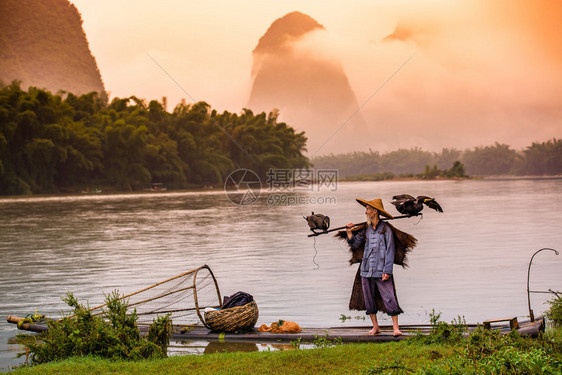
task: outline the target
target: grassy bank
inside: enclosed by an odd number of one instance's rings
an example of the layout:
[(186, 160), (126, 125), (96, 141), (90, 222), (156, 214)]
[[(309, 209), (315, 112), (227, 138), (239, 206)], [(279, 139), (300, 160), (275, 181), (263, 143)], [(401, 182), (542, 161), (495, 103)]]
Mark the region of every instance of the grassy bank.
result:
[(124, 361), (112, 362), (91, 357), (73, 358), (69, 360), (16, 370), (15, 374), (79, 374), (84, 375), (106, 373), (135, 374), (256, 374), (349, 374), (371, 373), (380, 373), (384, 368), (405, 371), (414, 371), (432, 362), (457, 355), (455, 347), (444, 345), (413, 345), (402, 342), (398, 343), (374, 344), (350, 344), (318, 349), (244, 353), (239, 352), (214, 354), (201, 356), (178, 356), (160, 360), (129, 362)]
[(15, 374), (104, 374), (108, 373), (131, 374), (322, 374), (426, 374), (562, 374), (562, 296), (550, 301), (551, 307), (545, 314), (551, 323), (551, 329), (535, 338), (520, 335), (516, 330), (506, 334), (481, 327), (469, 331), (463, 318), (459, 316), (449, 324), (440, 320), (441, 313), (431, 312), (430, 319), (432, 328), (429, 334), (417, 334), (399, 342), (352, 344), (341, 344), (341, 340), (314, 340), (315, 349), (300, 350), (299, 340), (293, 344), (294, 350), (246, 353), (242, 352), (210, 354), (199, 356), (179, 356), (165, 358), (169, 332), (168, 316), (157, 319), (151, 326), (147, 340), (141, 339), (135, 325), (136, 313), (127, 314), (127, 304), (116, 292), (106, 297), (108, 304), (107, 322), (98, 316), (92, 316), (90, 310), (78, 303), (70, 292), (65, 300), (74, 309), (74, 316), (55, 323), (49, 323), (49, 332), (39, 340), (34, 337), (24, 336), (20, 338), (31, 356), (30, 362), (40, 365), (19, 368)]
[(503, 337), (482, 331), (465, 338), (455, 337), (456, 333), (448, 326), (443, 326), (439, 334), (419, 340), (412, 339), (389, 343), (349, 344), (313, 349), (245, 353), (241, 352), (212, 354), (200, 356), (178, 356), (164, 359), (135, 361), (112, 361), (91, 357), (76, 357), (58, 362), (17, 369), (14, 374), (79, 374), (83, 375), (115, 373), (124, 374), (307, 374), (529, 374), (562, 374), (562, 331), (552, 332), (542, 339), (521, 338), (517, 335)]

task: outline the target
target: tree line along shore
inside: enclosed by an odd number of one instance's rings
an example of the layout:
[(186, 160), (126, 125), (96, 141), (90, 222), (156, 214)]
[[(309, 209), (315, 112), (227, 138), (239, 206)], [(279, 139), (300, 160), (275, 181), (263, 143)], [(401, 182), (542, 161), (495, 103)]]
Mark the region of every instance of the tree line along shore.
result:
[(172, 112), (165, 111), (165, 104), (153, 100), (148, 103), (134, 96), (127, 98), (116, 98), (109, 102), (106, 97), (95, 92), (79, 96), (68, 93), (53, 94), (33, 87), (26, 91), (21, 89), (17, 81), (9, 85), (0, 87), (0, 194), (11, 195), (69, 192), (80, 186), (110, 186), (117, 190), (136, 190), (157, 182), (176, 189), (219, 184), (233, 171), (239, 168), (247, 168), (262, 176), (271, 168), (308, 168), (310, 161), (304, 156), (306, 141), (304, 133), (299, 133), (285, 123), (277, 121), (278, 112), (255, 114), (246, 108), (239, 114), (227, 112), (219, 113), (204, 102), (191, 104), (179, 103)]
[(428, 179), (439, 177), (452, 178), (456, 177), (477, 176), (483, 177), (492, 176), (551, 176), (562, 175), (562, 139), (553, 138), (544, 142), (535, 142), (522, 150), (514, 150), (509, 145), (497, 143), (493, 145), (475, 147), (464, 151), (452, 148), (443, 148), (441, 152), (432, 152), (423, 150), (419, 148), (404, 149), (383, 153), (375, 151), (363, 152), (356, 152), (334, 155), (326, 155), (313, 158), (312, 162), (316, 168), (333, 168), (339, 170), (339, 176), (352, 180), (370, 179), (387, 179), (399, 177), (414, 177)]
[(381, 180), (399, 178), (464, 178), (469, 176), (506, 175), (562, 175), (562, 140), (555, 138), (541, 143), (537, 142), (520, 151), (499, 143), (461, 151), (453, 148), (445, 148), (439, 153), (425, 151), (419, 148), (404, 149), (383, 153), (375, 151), (319, 156), (310, 160), (306, 155), (306, 135), (279, 121), (277, 110), (255, 114), (249, 109), (244, 109), (238, 114), (226, 111), (219, 113), (204, 101), (191, 104), (180, 103), (170, 113), (166, 109), (166, 100), (148, 102), (134, 96), (109, 100), (106, 95), (94, 92), (79, 96), (64, 92), (54, 94), (38, 88), (21, 89), (18, 81), (6, 85), (0, 84), (0, 195), (17, 195), (71, 193), (100, 186), (112, 191), (141, 190), (157, 182), (171, 189), (189, 189), (223, 184), (228, 175), (239, 168), (252, 169), (264, 182), (269, 169), (330, 169), (338, 171), (338, 177), (347, 180)]

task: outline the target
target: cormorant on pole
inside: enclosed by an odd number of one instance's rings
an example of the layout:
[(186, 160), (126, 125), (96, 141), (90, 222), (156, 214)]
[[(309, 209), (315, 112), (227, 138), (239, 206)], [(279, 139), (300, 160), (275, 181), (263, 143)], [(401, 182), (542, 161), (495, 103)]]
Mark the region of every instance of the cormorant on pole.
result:
[(389, 202), (394, 205), (399, 212), (405, 215), (416, 216), (420, 214), (423, 209), (424, 204), (429, 207), (439, 212), (443, 212), (441, 207), (434, 198), (426, 196), (418, 196), (415, 198), (408, 194), (402, 194), (393, 196), (393, 201)]

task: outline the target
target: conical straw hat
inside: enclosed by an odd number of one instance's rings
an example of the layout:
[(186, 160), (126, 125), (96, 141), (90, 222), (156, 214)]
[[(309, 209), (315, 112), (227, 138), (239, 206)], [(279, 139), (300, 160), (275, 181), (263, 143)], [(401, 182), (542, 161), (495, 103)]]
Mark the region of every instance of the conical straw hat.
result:
[(391, 219), (394, 217), (384, 210), (384, 207), (381, 199), (377, 198), (370, 201), (368, 201), (361, 199), (356, 199), (358, 203), (366, 207), (367, 205), (372, 207), (376, 209), (383, 215)]

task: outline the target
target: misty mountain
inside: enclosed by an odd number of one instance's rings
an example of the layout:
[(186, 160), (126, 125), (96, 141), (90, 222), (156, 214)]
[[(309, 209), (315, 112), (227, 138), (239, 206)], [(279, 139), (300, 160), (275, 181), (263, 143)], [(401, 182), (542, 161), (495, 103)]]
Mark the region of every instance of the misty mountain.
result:
[(32, 0), (1, 0), (0, 5), (0, 81), (7, 84), (14, 80), (22, 81), (22, 88), (34, 86), (56, 92), (62, 89), (79, 95), (93, 91), (104, 92), (104, 87), (96, 62), (90, 51), (86, 37), (82, 27), (82, 20), (77, 8), (67, 0), (36, 1)]
[[(281, 118), (299, 131), (305, 131), (308, 138), (308, 153), (315, 153), (321, 149), (321, 153), (346, 150), (345, 144), (349, 145), (349, 149), (355, 149), (356, 145), (350, 134), (357, 136), (357, 132), (366, 130), (364, 123), (359, 115), (348, 121), (358, 107), (357, 100), (344, 70), (339, 60), (331, 56), (318, 45), (316, 38), (322, 39), (326, 31), (324, 27), (311, 17), (299, 12), (292, 12), (274, 21), (259, 41), (253, 52), (253, 83), (248, 106), (252, 109), (260, 111), (270, 111), (275, 108), (280, 110)], [(325, 142), (345, 124), (342, 130), (327, 143)]]

